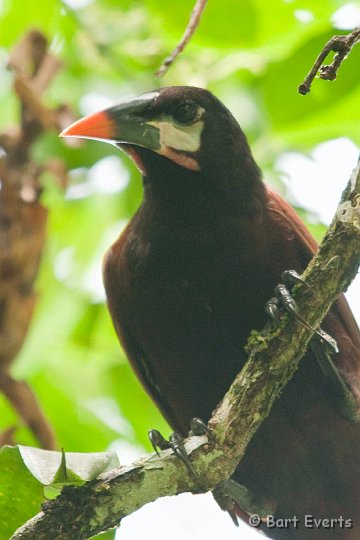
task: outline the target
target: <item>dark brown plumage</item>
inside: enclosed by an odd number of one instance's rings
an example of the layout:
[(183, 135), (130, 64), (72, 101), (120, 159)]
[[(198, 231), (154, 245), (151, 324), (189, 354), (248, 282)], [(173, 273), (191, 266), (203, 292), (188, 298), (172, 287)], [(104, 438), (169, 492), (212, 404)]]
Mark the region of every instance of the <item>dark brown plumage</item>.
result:
[[(278, 195), (264, 186), (243, 133), (229, 111), (206, 90), (188, 87), (173, 87), (162, 89), (83, 120), (66, 130), (65, 135), (96, 137), (112, 140), (133, 157), (144, 174), (144, 199), (140, 208), (118, 240), (107, 253), (104, 265), (104, 279), (109, 308), (120, 340), (140, 380), (173, 428), (184, 434), (188, 432), (190, 420), (195, 416), (208, 420), (212, 411), (224, 395), (246, 358), (243, 348), (252, 329), (261, 329), (266, 322), (264, 307), (284, 269), (304, 270), (317, 245), (290, 206)], [(324, 378), (313, 353), (309, 350), (297, 372), (252, 440), (234, 476), (235, 480), (248, 488), (255, 504), (270, 503), (277, 518), (300, 518), (299, 529), (263, 529), (272, 538), (301, 539), (359, 539), (360, 533), (360, 426), (340, 417), (324, 384)], [(360, 393), (360, 334), (345, 299), (340, 297), (322, 325), (338, 342), (340, 351), (335, 365), (359, 403)], [(353, 519), (353, 528), (311, 529), (303, 528), (305, 513), (321, 518)]]

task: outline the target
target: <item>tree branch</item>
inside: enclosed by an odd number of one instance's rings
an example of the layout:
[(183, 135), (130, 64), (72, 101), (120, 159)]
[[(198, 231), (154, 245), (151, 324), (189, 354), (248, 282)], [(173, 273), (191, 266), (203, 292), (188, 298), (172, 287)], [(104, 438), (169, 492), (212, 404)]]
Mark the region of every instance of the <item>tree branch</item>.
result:
[[(40, 201), (40, 196), (43, 189), (40, 177), (44, 169), (51, 170), (61, 185), (65, 184), (65, 165), (53, 159), (44, 165), (40, 165), (31, 158), (31, 148), (41, 134), (50, 129), (58, 131), (75, 118), (66, 104), (53, 109), (46, 106), (41, 97), (52, 81), (61, 66), (61, 62), (47, 50), (49, 46), (44, 35), (35, 29), (25, 34), (12, 50), (7, 64), (14, 74), (14, 90), (19, 99), (20, 117), (20, 125), (0, 133), (0, 146), (4, 151), (0, 153), (0, 176), (1, 180), (0, 197), (0, 389), (45, 449), (56, 447), (53, 430), (46, 419), (32, 390), (25, 382), (14, 379), (10, 372), (10, 368), (24, 342), (30, 325), (37, 298), (34, 285), (37, 276), (46, 235), (47, 211)], [(12, 430), (8, 430), (2, 435), (6, 438), (10, 436)]]
[[(311, 85), (318, 72), (321, 79), (328, 80), (336, 80), (337, 72), (342, 63), (351, 51), (354, 45), (356, 45), (360, 40), (360, 27), (356, 27), (351, 33), (345, 36), (340, 35), (332, 37), (326, 44), (316, 60), (312, 68), (302, 83), (298, 88), (298, 92), (303, 95), (305, 95), (310, 92)], [(331, 51), (336, 53), (332, 63), (329, 65), (323, 65), (323, 62)]]
[[(144, 456), (131, 466), (114, 470), (81, 487), (66, 487), (58, 498), (43, 505), (43, 511), (26, 523), (13, 535), (12, 540), (82, 540), (118, 525), (121, 519), (148, 503), (164, 496), (179, 494), (188, 491), (195, 493), (208, 491), (231, 475), (244, 453), (249, 441), (269, 413), (276, 398), (294, 373), (312, 335), (310, 331), (292, 319), (284, 318), (278, 331), (259, 334), (251, 340), (252, 348), (248, 361), (237, 377), (209, 423), (213, 434), (213, 439), (207, 440), (206, 436), (189, 438), (185, 444), (198, 477), (198, 481), (194, 481), (179, 460), (169, 451), (162, 452), (160, 458), (153, 454)], [(338, 295), (345, 290), (357, 273), (360, 260), (360, 162), (352, 175), (327, 234), (317, 253), (304, 273), (309, 288), (299, 286), (297, 290), (297, 300), (301, 313), (313, 327), (317, 327)]]
[(197, 0), (192, 12), (190, 18), (189, 22), (181, 39), (179, 43), (169, 56), (165, 59), (156, 74), (157, 77), (161, 77), (166, 74), (166, 73), (177, 57), (184, 49), (190, 40), (197, 28), (200, 22), (201, 17), (206, 6), (207, 0)]

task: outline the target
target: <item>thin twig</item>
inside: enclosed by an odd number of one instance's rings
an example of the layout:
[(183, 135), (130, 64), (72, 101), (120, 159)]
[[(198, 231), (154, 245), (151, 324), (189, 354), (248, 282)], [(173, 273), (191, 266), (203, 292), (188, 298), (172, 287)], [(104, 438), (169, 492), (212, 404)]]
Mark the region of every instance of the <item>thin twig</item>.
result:
[[(355, 44), (356, 45), (360, 40), (360, 27), (356, 27), (351, 33), (345, 36), (338, 35), (331, 38), (326, 44), (317, 58), (312, 68), (302, 83), (298, 88), (298, 92), (303, 95), (305, 95), (310, 92), (311, 85), (318, 72), (321, 79), (328, 80), (335, 80), (337, 75), (337, 71), (344, 60), (348, 55)], [(331, 51), (336, 53), (335, 57), (330, 65), (323, 65), (323, 62)]]
[(56, 118), (56, 113), (54, 109), (49, 108), (44, 105), (43, 101), (39, 98), (39, 94), (35, 92), (31, 81), (27, 81), (20, 77), (16, 77), (14, 81), (14, 89), (21, 101), (29, 110), (33, 116), (40, 123), (44, 129), (57, 129)]
[(175, 60), (178, 55), (182, 52), (187, 44), (190, 40), (197, 28), (199, 24), (201, 17), (206, 5), (207, 0), (197, 0), (192, 12), (190, 18), (189, 22), (181, 39), (179, 43), (169, 56), (165, 59), (156, 74), (157, 77), (162, 77), (168, 70)]
[(38, 69), (36, 74), (32, 77), (31, 81), (33, 89), (40, 96), (50, 85), (52, 81), (57, 73), (63, 66), (63, 62), (56, 57), (52, 54), (46, 53), (41, 64)]

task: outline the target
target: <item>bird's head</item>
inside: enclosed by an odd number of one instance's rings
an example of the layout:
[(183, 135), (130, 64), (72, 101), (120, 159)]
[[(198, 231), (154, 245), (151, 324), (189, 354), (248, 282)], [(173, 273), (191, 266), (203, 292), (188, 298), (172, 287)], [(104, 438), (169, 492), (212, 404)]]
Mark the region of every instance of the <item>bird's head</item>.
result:
[[(225, 178), (227, 170), (238, 177), (244, 175), (248, 167), (257, 169), (245, 137), (234, 117), (226, 107), (208, 91), (200, 88), (179, 86), (180, 87), (167, 87), (147, 93), (81, 119), (64, 130), (60, 135), (102, 140), (116, 145), (130, 155), (145, 177), (168, 168), (176, 175), (176, 169), (185, 170), (193, 176)], [(227, 176), (229, 184), (231, 179)]]

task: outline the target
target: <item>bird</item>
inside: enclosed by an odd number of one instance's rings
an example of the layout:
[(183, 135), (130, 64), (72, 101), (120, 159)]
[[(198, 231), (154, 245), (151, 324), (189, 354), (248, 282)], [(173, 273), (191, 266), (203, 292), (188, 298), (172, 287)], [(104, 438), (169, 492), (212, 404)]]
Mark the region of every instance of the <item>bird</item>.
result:
[[(252, 330), (261, 330), (268, 321), (264, 307), (286, 268), (302, 273), (315, 252), (316, 242), (291, 206), (265, 183), (240, 125), (224, 104), (206, 89), (187, 86), (172, 86), (154, 90), (78, 120), (64, 131), (61, 135), (101, 140), (116, 145), (133, 160), (142, 175), (143, 197), (140, 207), (104, 257), (103, 274), (108, 306), (118, 338), (138, 378), (174, 431), (186, 436), (192, 418), (198, 417), (207, 422), (246, 361), (245, 345)], [(331, 370), (324, 369), (318, 346), (310, 347), (295, 374), (252, 439), (231, 480), (243, 489), (234, 506), (241, 519), (247, 520), (254, 511), (261, 516), (261, 532), (272, 539), (319, 540), (330, 538), (348, 540), (360, 538), (360, 428), (358, 423), (360, 395), (360, 332), (344, 296), (339, 296), (324, 320), (323, 329), (337, 341), (339, 352), (331, 357), (323, 354)], [(338, 382), (344, 391), (339, 400)]]

